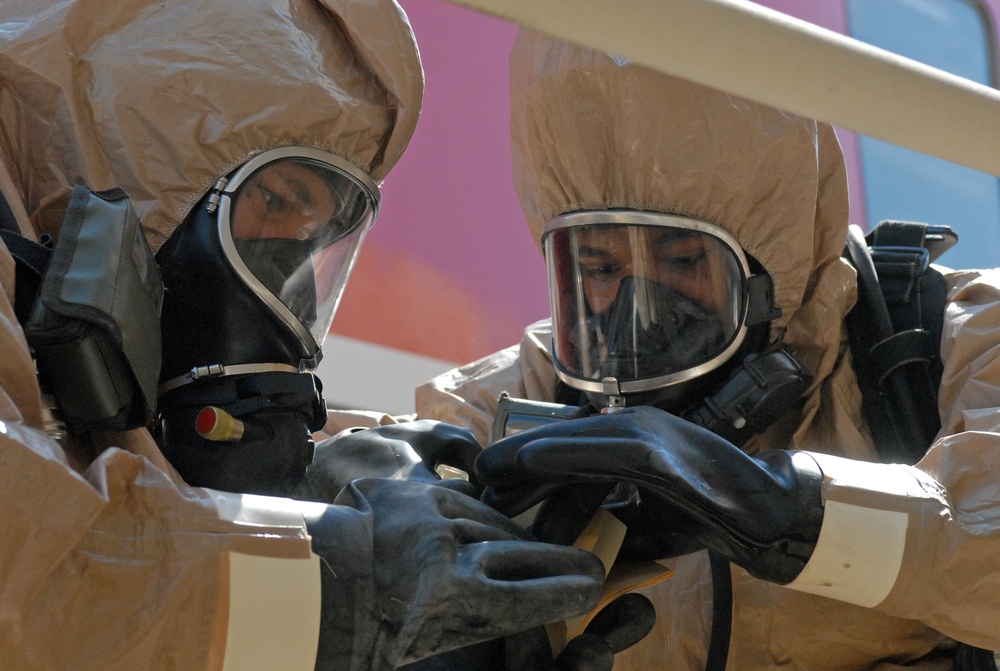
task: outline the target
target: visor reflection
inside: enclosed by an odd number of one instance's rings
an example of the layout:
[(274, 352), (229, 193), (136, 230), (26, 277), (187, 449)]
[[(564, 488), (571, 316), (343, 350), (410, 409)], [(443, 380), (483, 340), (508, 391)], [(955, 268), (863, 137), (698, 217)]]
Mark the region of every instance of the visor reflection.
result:
[(545, 238), (553, 305), (555, 355), (560, 365), (572, 375), (595, 381), (610, 376), (622, 382), (673, 375), (704, 364), (725, 351), (739, 330), (742, 310), (744, 274), (740, 260), (729, 245), (704, 231), (671, 226), (618, 224), (567, 227), (554, 230)]
[(374, 218), (377, 206), (371, 193), (353, 177), (333, 165), (309, 158), (286, 156), (261, 166), (236, 187), (230, 212), (229, 231), (236, 254), (262, 291), (286, 309), (309, 333), (318, 345), (324, 340), (362, 241)]
[(358, 224), (367, 206), (363, 199), (359, 200), (362, 190), (351, 179), (329, 167), (305, 161), (283, 160), (264, 167), (253, 174), (237, 194), (232, 221), (232, 234), (235, 239), (281, 239), (314, 240), (322, 246), (339, 238)]

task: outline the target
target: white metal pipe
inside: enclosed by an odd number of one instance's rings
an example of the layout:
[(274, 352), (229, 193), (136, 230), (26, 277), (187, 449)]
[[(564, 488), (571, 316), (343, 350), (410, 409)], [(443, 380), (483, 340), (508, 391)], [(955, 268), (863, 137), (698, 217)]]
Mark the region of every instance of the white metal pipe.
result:
[(807, 117), (816, 118), (1000, 177), (1000, 91), (922, 64), (744, 0), (496, 0), (448, 0), (563, 39), (626, 57), (639, 63)]

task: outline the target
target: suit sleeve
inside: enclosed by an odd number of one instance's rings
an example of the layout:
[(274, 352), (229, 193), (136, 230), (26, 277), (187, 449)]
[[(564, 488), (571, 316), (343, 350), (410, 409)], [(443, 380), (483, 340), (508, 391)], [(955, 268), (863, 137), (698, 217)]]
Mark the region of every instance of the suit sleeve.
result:
[(942, 430), (924, 458), (915, 466), (873, 464), (816, 454), (826, 479), (824, 522), (815, 553), (804, 571), (789, 587), (873, 608), (900, 617), (919, 620), (960, 641), (985, 649), (1000, 650), (1000, 523), (1000, 337), (1000, 271), (984, 271), (953, 274), (941, 348), (944, 371), (939, 396)]
[(13, 261), (0, 242), (0, 612), (0, 642), (5, 668), (199, 669), (314, 668), (319, 625), (319, 563), (312, 554), (301, 511), (285, 500), (218, 493), (186, 486), (170, 472), (146, 430), (121, 434), (123, 447), (107, 447), (86, 468), (78, 468), (60, 445), (42, 430), (39, 395), (30, 354), (12, 310)]

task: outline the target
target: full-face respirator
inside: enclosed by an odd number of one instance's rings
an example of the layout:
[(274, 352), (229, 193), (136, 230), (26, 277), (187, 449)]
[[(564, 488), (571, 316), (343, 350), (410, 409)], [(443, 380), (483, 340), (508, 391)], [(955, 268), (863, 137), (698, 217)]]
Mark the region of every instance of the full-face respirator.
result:
[[(630, 405), (655, 405), (706, 427), (739, 444), (765, 428), (799, 399), (812, 378), (784, 348), (766, 351), (769, 323), (781, 314), (774, 306), (773, 287), (768, 274), (751, 270), (751, 262), (732, 235), (712, 223), (669, 214), (623, 210), (566, 213), (549, 221), (541, 232), (549, 279), (553, 329), (552, 354), (560, 383), (585, 395), (594, 409), (606, 412)], [(504, 397), (494, 429), (494, 440), (540, 422), (581, 415), (582, 409)]]
[(319, 379), (312, 373), (322, 356), (321, 347), (364, 236), (376, 218), (380, 197), (377, 185), (361, 170), (339, 156), (315, 149), (284, 147), (260, 153), (213, 187), (157, 256), (165, 286), (162, 318), (163, 364), (158, 392), (162, 451), (189, 484), (225, 490), (287, 496), (300, 480), (313, 455), (314, 445), (310, 433), (322, 427), (327, 416)]

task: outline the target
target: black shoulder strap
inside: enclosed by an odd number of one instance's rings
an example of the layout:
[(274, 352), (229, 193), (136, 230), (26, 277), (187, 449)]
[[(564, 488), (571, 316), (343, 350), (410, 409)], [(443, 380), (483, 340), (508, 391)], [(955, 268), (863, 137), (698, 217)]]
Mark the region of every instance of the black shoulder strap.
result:
[(15, 260), (15, 314), (20, 324), (25, 324), (39, 289), (51, 255), (51, 240), (47, 246), (35, 242), (21, 235), (14, 215), (5, 197), (0, 192), (0, 236)]
[(927, 248), (929, 226), (911, 222), (882, 222), (865, 239), (857, 227), (851, 226), (844, 255), (858, 272), (858, 302), (845, 319), (865, 414), (882, 461), (914, 463), (923, 456), (940, 427), (937, 398), (942, 369), (939, 355), (946, 291), (943, 275), (930, 266), (931, 256)]
[(17, 233), (19, 229), (16, 222), (16, 218), (6, 198), (0, 190), (0, 230), (8, 230)]

